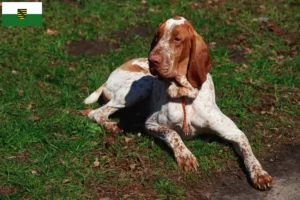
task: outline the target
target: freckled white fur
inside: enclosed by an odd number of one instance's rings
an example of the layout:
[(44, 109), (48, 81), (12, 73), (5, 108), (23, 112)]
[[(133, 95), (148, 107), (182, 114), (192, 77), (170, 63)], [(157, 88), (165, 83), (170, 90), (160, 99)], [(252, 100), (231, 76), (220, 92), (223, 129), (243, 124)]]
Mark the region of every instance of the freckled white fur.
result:
[[(112, 72), (105, 85), (103, 85), (94, 92), (88, 97), (84, 101), (85, 104), (95, 103), (99, 98), (101, 94), (103, 89), (105, 89), (107, 93), (111, 95), (112, 99), (106, 105), (116, 108), (122, 108), (126, 106), (132, 105), (138, 101), (150, 95), (152, 87), (152, 83), (154, 78), (150, 73), (146, 74), (142, 72), (132, 72), (123, 70), (118, 68)], [(129, 61), (133, 64), (138, 65), (144, 69), (149, 70), (148, 61), (146, 58), (141, 58), (140, 59), (136, 59)]]
[(164, 33), (163, 37), (162, 37), (157, 45), (158, 49), (159, 48), (165, 49), (166, 55), (165, 54), (167, 60), (168, 59), (170, 62), (170, 69), (172, 69), (174, 64), (174, 55), (172, 51), (171, 50), (169, 40), (170, 42), (171, 33), (175, 26), (183, 24), (186, 20), (185, 18), (181, 17), (182, 18), (178, 20), (172, 19), (172, 18), (166, 21), (165, 33)]
[(184, 22), (187, 20), (185, 18), (181, 17), (181, 19), (177, 20), (176, 20), (172, 18), (166, 21), (166, 28), (169, 29), (175, 26), (175, 25), (179, 25), (184, 24)]
[(139, 58), (141, 59), (137, 59), (133, 60), (132, 64), (135, 65), (137, 65), (145, 69), (149, 70), (148, 59), (146, 58)]

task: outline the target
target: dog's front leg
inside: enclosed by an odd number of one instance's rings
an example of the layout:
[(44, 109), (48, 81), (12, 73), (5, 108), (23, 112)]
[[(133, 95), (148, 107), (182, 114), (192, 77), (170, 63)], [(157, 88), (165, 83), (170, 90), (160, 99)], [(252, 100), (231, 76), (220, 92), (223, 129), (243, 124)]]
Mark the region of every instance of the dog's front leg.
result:
[(145, 127), (148, 134), (154, 137), (161, 139), (173, 150), (175, 158), (179, 167), (184, 169), (185, 170), (190, 170), (194, 169), (196, 170), (198, 166), (198, 163), (196, 158), (185, 145), (182, 140), (178, 133), (175, 131), (166, 127), (159, 125), (156, 121), (157, 117), (154, 115), (147, 120), (146, 125)]
[(227, 140), (232, 142), (237, 152), (243, 159), (246, 167), (250, 175), (253, 184), (257, 189), (264, 190), (270, 189), (272, 187), (273, 183), (272, 177), (264, 170), (259, 162), (253, 153), (252, 149), (246, 136), (234, 123), (234, 122), (222, 113), (220, 112), (215, 112), (219, 114), (213, 116), (212, 119), (207, 121), (211, 129), (217, 133), (221, 137)]

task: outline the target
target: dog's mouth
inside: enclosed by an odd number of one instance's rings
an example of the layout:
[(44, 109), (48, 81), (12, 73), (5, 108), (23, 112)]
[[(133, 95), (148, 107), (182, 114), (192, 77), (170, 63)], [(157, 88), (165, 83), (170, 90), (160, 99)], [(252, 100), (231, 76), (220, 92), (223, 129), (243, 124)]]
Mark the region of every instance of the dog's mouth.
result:
[(157, 71), (158, 67), (158, 66), (154, 64), (154, 63), (149, 60), (149, 70), (152, 75), (155, 76), (159, 75), (158, 70)]
[(174, 75), (173, 74), (169, 72), (169, 68), (167, 67), (165, 67), (158, 65), (155, 64), (150, 61), (149, 62), (149, 69), (150, 73), (154, 76), (157, 76), (162, 79), (169, 79), (174, 77)]
[(158, 76), (159, 74), (156, 69), (152, 68), (149, 69), (151, 74), (154, 76)]

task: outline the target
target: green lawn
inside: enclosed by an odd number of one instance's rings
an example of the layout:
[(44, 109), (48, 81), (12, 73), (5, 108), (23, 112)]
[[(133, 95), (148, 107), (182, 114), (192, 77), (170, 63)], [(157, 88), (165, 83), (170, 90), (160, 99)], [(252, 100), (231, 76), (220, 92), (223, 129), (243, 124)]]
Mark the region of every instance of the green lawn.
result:
[(213, 61), (212, 73), (216, 88), (217, 102), (224, 113), (231, 117), (248, 136), (256, 155), (262, 160), (281, 144), (287, 142), (300, 142), (299, 132), (300, 124), (300, 82), (299, 29), (300, 9), (299, 2), (295, 0), (277, 1), (209, 1), (149, 0), (143, 1), (50, 0), (43, 3), (43, 27), (0, 27), (0, 199), (97, 199), (107, 197), (113, 199), (163, 199), (176, 196), (184, 198), (209, 184), (210, 177), (217, 177), (229, 169), (240, 169), (237, 158), (229, 144), (207, 137), (186, 141), (187, 145), (198, 159), (200, 167), (197, 172), (185, 172), (178, 168), (171, 154), (163, 143), (143, 134), (126, 133), (122, 135), (106, 134), (100, 127), (79, 112), (89, 108), (97, 108), (97, 104), (87, 106), (81, 103), (89, 94), (106, 80), (112, 71), (128, 59), (147, 56), (152, 37), (158, 24), (174, 15), (181, 15), (190, 20), (198, 33), (202, 35), (209, 47)]

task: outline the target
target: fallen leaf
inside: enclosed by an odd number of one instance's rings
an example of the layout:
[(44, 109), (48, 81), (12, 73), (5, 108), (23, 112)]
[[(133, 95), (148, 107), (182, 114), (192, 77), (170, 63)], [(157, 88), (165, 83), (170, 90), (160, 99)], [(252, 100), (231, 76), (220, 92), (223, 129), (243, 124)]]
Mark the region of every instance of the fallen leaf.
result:
[(116, 163), (112, 161), (110, 162), (109, 163), (109, 167), (111, 168), (115, 168), (116, 164)]
[(194, 11), (198, 6), (198, 5), (199, 4), (195, 3), (190, 6), (190, 10)]
[(241, 40), (245, 40), (246, 38), (246, 36), (241, 34), (241, 35), (238, 36), (238, 39)]
[(246, 47), (244, 50), (244, 54), (249, 54), (253, 52), (253, 50), (249, 48)]
[(128, 143), (134, 138), (131, 138), (125, 137), (125, 142)]
[(284, 34), (285, 32), (280, 26), (274, 23), (270, 23), (269, 25), (268, 23), (268, 27), (269, 31), (273, 32), (280, 35)]
[(81, 20), (80, 19), (79, 17), (75, 17), (73, 21), (76, 23), (77, 23)]
[(29, 120), (34, 122), (42, 120), (41, 119), (41, 118), (37, 116), (32, 116), (28, 117)]
[(70, 67), (69, 70), (69, 72), (74, 72), (76, 70), (72, 67)]
[(38, 173), (34, 170), (31, 170), (30, 173), (32, 174), (36, 174)]
[(99, 143), (95, 141), (91, 141), (92, 146), (93, 145), (97, 145)]
[(67, 163), (63, 160), (61, 159), (59, 160), (61, 164), (65, 165)]
[(19, 73), (15, 70), (11, 70), (13, 71), (11, 73), (15, 75)]
[(259, 16), (258, 21), (265, 22), (265, 23), (269, 21), (269, 18), (265, 17), (260, 17)]
[(260, 113), (264, 115), (264, 114), (268, 114), (272, 115), (274, 113), (267, 111), (261, 111)]
[(57, 34), (57, 30), (49, 28), (47, 30), (47, 34), (52, 35), (56, 35)]
[(78, 89), (80, 90), (78, 91), (83, 92), (87, 92), (87, 89), (89, 89), (85, 86), (82, 87)]
[(72, 180), (68, 179), (64, 179), (63, 181), (62, 179), (62, 184), (68, 183)]
[(53, 133), (57, 138), (61, 138), (65, 135), (59, 133)]
[(134, 173), (132, 173), (131, 176), (131, 178), (136, 178), (137, 175)]
[(24, 91), (22, 90), (18, 90), (18, 94), (19, 96), (23, 96)]
[(29, 153), (25, 151), (26, 152), (22, 152), (16, 155), (17, 158), (21, 160), (26, 160), (28, 158), (29, 154)]
[(98, 160), (98, 158), (97, 156), (94, 162), (93, 161), (93, 166), (96, 167), (98, 167), (100, 164)]
[(257, 113), (257, 112), (259, 108), (256, 106), (246, 106), (248, 110), (249, 111), (253, 113)]
[(44, 86), (44, 83), (39, 81), (36, 81), (37, 84), (42, 87)]
[(27, 109), (31, 109), (32, 107), (33, 106), (37, 104), (33, 102), (30, 102), (27, 107)]
[(285, 57), (282, 55), (277, 56), (278, 59), (283, 59)]
[(210, 48), (214, 48), (216, 46), (216, 42), (212, 41), (214, 42), (210, 42), (208, 46)]
[(219, 5), (221, 5), (225, 3), (226, 3), (227, 0), (220, 0), (218, 1)]
[(93, 110), (90, 108), (89, 109), (83, 110), (81, 110), (79, 111), (81, 115), (86, 116)]
[(73, 135), (69, 138), (72, 140), (77, 140), (77, 137), (74, 135)]
[(131, 170), (134, 170), (136, 166), (136, 164), (130, 164), (129, 167)]
[(119, 178), (123, 179), (124, 178), (128, 175), (123, 171), (122, 170), (119, 174)]

